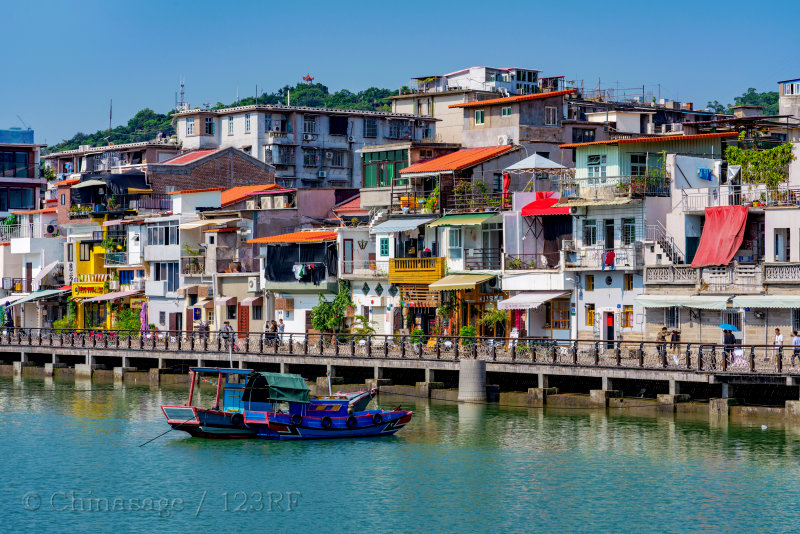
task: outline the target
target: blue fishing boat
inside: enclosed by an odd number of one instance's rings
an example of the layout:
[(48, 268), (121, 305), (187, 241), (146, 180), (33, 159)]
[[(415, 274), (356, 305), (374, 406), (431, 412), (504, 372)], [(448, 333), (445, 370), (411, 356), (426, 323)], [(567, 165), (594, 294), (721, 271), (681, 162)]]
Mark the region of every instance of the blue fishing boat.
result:
[[(374, 390), (318, 396), (312, 396), (306, 383), (300, 375), (256, 372), (248, 369), (190, 368), (191, 380), (188, 403), (182, 405), (161, 407), (168, 423), (175, 429), (184, 431), (193, 436), (211, 438), (238, 438), (257, 437), (267, 439), (313, 439), (389, 435), (394, 433), (410, 421), (412, 413), (401, 409), (390, 411), (365, 409), (375, 394)], [(197, 407), (192, 403), (196, 386), (200, 379), (217, 387), (213, 407)]]

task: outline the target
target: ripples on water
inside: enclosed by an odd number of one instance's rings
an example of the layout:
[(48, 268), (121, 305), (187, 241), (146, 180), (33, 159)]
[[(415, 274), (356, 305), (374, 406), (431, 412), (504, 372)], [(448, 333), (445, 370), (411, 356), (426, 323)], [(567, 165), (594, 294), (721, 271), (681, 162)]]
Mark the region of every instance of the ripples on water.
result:
[[(437, 403), (402, 397), (381, 398), (383, 405), (411, 407), (416, 413), (412, 423), (393, 438), (286, 443), (253, 440), (223, 441), (194, 439), (174, 430), (144, 447), (137, 446), (167, 429), (158, 405), (185, 401), (185, 390), (0, 378), (0, 452), (3, 486), (0, 492), (3, 531), (63, 531), (290, 530), (350, 532), (367, 529), (379, 531), (618, 531), (704, 532), (795, 531), (800, 517), (799, 429), (770, 421), (765, 431), (758, 420), (751, 425), (712, 425), (703, 419), (621, 415), (579, 410), (548, 411)], [(49, 499), (58, 509), (68, 506), (67, 494), (74, 489), (82, 496), (125, 499), (184, 499), (183, 509), (158, 512), (55, 511)], [(38, 511), (25, 511), (23, 496), (35, 491), (43, 501)], [(244, 509), (258, 508), (261, 495), (265, 511), (234, 511), (245, 502), (243, 492), (248, 494)], [(287, 492), (295, 492), (296, 509), (286, 512)], [(203, 390), (200, 397), (213, 402), (211, 388)], [(269, 491), (273, 500), (281, 499), (268, 513)]]

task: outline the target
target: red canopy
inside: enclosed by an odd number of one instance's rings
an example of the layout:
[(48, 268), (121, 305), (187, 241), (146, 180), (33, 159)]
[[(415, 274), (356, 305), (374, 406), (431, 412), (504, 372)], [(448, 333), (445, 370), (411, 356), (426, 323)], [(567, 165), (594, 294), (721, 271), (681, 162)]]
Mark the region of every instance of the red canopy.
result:
[(570, 215), (570, 211), (568, 206), (562, 206), (554, 207), (560, 199), (552, 197), (556, 192), (549, 191), (547, 192), (536, 192), (536, 200), (523, 207), (520, 215), (525, 216), (565, 215)]
[(698, 247), (692, 263), (692, 268), (720, 265), (727, 265), (741, 246), (744, 235), (744, 231), (748, 210), (747, 206), (723, 206), (705, 208), (705, 222)]

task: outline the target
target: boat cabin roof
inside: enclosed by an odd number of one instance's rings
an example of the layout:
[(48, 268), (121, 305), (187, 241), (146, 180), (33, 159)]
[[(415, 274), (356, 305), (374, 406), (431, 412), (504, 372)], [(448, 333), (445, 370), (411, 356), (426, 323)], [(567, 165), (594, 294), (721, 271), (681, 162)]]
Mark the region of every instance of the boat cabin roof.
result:
[(251, 369), (218, 368), (198, 367), (190, 367), (190, 371), (201, 373), (228, 374), (237, 374), (248, 375), (254, 371)]

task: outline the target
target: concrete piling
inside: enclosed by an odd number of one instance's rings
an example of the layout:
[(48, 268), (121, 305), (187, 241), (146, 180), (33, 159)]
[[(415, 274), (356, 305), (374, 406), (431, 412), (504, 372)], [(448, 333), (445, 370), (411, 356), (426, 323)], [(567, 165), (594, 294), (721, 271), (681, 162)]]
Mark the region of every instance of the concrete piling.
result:
[(462, 359), (459, 363), (459, 386), (458, 401), (465, 402), (484, 402), (486, 399), (486, 362), (482, 360)]

